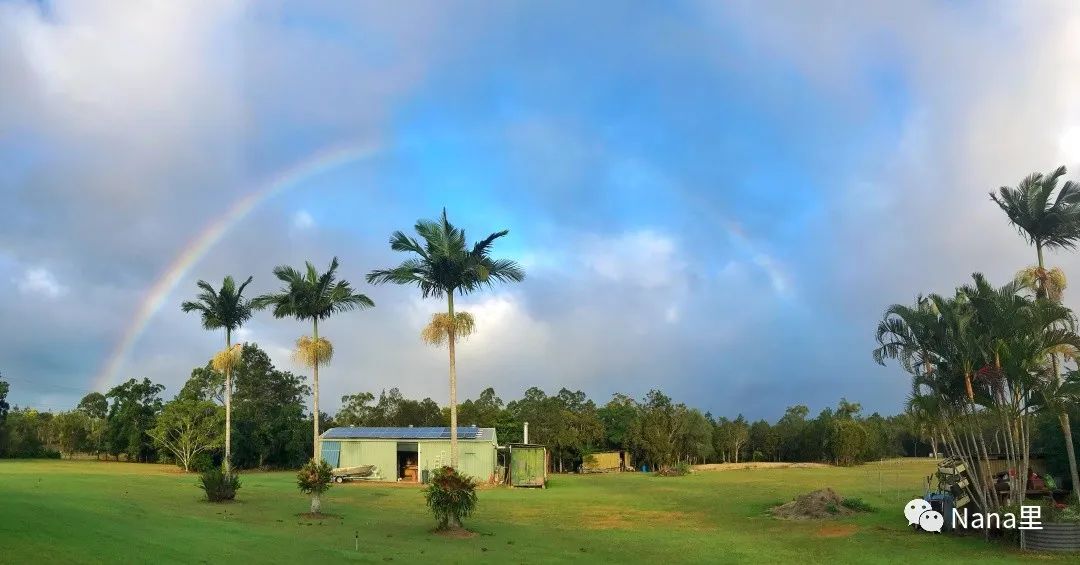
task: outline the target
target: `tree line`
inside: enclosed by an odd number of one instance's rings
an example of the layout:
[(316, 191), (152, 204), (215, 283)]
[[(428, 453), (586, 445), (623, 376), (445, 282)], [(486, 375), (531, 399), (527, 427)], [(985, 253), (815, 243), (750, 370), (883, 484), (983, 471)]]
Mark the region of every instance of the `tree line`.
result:
[[(814, 461), (845, 465), (886, 457), (928, 455), (930, 444), (909, 414), (863, 416), (860, 405), (844, 400), (812, 417), (808, 406), (791, 406), (776, 422), (721, 417), (678, 403), (657, 389), (638, 399), (619, 393), (600, 405), (582, 392), (563, 388), (551, 395), (534, 386), (518, 398), (505, 403), (491, 387), (457, 405), (458, 421), (464, 426), (496, 427), (500, 444), (523, 441), (523, 423), (529, 422), (529, 441), (549, 447), (553, 471), (576, 471), (591, 453), (610, 450), (628, 450), (637, 465), (663, 469), (679, 462)], [(201, 470), (224, 462), (225, 374), (211, 362), (193, 369), (188, 379), (173, 399), (164, 400), (165, 387), (148, 379), (131, 379), (103, 393), (90, 392), (71, 410), (54, 413), (16, 407), (8, 412), (0, 395), (0, 457), (86, 456), (140, 462), (170, 462), (191, 470)], [(313, 428), (307, 404), (312, 394), (305, 377), (275, 367), (266, 353), (255, 344), (241, 344), (237, 361), (230, 367), (232, 386), (232, 456), (234, 468), (297, 468), (313, 456)], [(376, 394), (363, 392), (343, 396), (337, 414), (320, 413), (320, 429), (338, 426), (449, 426), (450, 410), (430, 398), (410, 399), (394, 388)], [(7, 392), (7, 384), (0, 382), (0, 392)]]

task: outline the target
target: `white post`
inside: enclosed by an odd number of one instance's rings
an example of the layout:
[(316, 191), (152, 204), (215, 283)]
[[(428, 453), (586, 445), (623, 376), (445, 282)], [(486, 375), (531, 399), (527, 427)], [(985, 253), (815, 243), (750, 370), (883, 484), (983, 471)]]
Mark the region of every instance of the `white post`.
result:
[(527, 444), (529, 443), (528, 434), (529, 430), (529, 426), (528, 422), (524, 422), (523, 441), (523, 443)]

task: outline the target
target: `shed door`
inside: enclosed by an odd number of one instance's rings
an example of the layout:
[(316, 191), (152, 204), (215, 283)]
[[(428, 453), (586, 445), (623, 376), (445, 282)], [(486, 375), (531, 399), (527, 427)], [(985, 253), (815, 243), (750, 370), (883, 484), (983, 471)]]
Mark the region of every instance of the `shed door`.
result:
[(520, 448), (511, 450), (511, 472), (512, 484), (517, 485), (541, 485), (544, 471), (543, 454), (543, 450), (534, 448)]
[(333, 468), (339, 468), (340, 452), (340, 441), (327, 441), (323, 440), (321, 444), (322, 458), (325, 461)]

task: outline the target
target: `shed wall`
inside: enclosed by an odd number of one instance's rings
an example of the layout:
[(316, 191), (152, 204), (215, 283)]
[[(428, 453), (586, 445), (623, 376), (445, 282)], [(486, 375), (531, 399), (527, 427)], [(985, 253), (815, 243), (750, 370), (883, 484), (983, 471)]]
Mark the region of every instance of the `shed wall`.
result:
[(545, 447), (525, 446), (511, 446), (510, 455), (511, 460), (510, 464), (511, 482), (512, 486), (544, 486), (546, 481), (546, 451)]
[(620, 452), (616, 451), (614, 452), (604, 452), (594, 453), (588, 456), (583, 464), (585, 471), (594, 470), (618, 470), (622, 464)]
[[(347, 467), (365, 465), (377, 465), (382, 481), (397, 481), (397, 448), (398, 440), (362, 439), (343, 439), (338, 441), (340, 445), (339, 467)], [(479, 481), (488, 482), (494, 478), (496, 459), (496, 448), (492, 443), (477, 441), (459, 441), (461, 456), (459, 470)], [(418, 452), (418, 467), (422, 475), (423, 470), (433, 471), (440, 466), (450, 465), (450, 444), (448, 440), (416, 441)]]
[[(459, 465), (459, 471), (481, 482), (490, 482), (494, 477), (496, 462), (496, 448), (492, 443), (475, 441), (459, 441), (460, 458)], [(450, 442), (445, 441), (436, 441), (419, 442), (419, 466), (421, 473), (425, 470), (432, 474), (436, 468), (450, 464)]]
[(396, 481), (397, 454), (396, 449), (397, 441), (373, 440), (346, 440), (340, 440), (339, 467), (346, 467), (369, 465), (377, 466), (379, 475), (383, 480)]

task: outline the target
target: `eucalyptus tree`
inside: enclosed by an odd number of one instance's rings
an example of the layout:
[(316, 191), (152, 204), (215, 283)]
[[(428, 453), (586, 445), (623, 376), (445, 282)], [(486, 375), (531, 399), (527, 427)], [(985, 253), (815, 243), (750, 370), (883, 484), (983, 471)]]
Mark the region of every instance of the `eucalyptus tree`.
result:
[[(1027, 275), (1038, 296), (1060, 301), (1064, 283), (1064, 275), (1058, 269), (1046, 270), (1043, 253), (1044, 249), (1074, 249), (1080, 239), (1080, 184), (1068, 180), (1058, 188), (1059, 181), (1066, 173), (1066, 168), (1062, 166), (1048, 174), (1034, 173), (1026, 177), (1015, 187), (1002, 187), (990, 196), (1008, 216), (1010, 222), (1027, 241), (1037, 249), (1037, 267)], [(1068, 412), (1064, 410), (1058, 413), (1059, 421), (1065, 439), (1072, 483), (1080, 486), (1080, 475), (1072, 439), (1071, 424)], [(1053, 379), (1060, 386), (1060, 373), (1056, 355), (1051, 354)], [(1074, 487), (1074, 491), (1080, 501), (1080, 488)]]
[(512, 260), (491, 258), (493, 242), (509, 233), (506, 229), (493, 233), (468, 248), (464, 231), (449, 223), (445, 207), (439, 220), (418, 220), (413, 228), (422, 242), (397, 230), (390, 236), (390, 246), (393, 251), (406, 253), (411, 256), (396, 267), (371, 271), (367, 276), (367, 282), (374, 284), (391, 283), (418, 287), (423, 298), (447, 299), (447, 315), (444, 326), (449, 355), (450, 420), (451, 442), (451, 466), (456, 467), (458, 463), (456, 341), (458, 336), (459, 318), (454, 308), (454, 293), (463, 296), (498, 282), (519, 282), (525, 279), (524, 270)]
[(240, 328), (252, 315), (251, 303), (243, 297), (244, 289), (253, 281), (250, 276), (238, 287), (231, 276), (226, 276), (219, 291), (205, 281), (199, 280), (196, 284), (202, 291), (194, 301), (185, 301), (180, 305), (183, 312), (199, 312), (205, 330), (225, 330), (226, 349), (215, 355), (214, 362), (215, 368), (222, 371), (225, 377), (225, 387), (224, 402), (225, 406), (224, 463), (226, 474), (231, 470), (231, 426), (232, 370), (239, 355), (239, 350), (234, 350), (232, 342), (232, 333)]
[[(319, 273), (311, 262), (306, 262), (306, 267), (303, 271), (284, 265), (275, 268), (272, 273), (286, 285), (279, 292), (261, 295), (252, 301), (253, 307), (260, 310), (270, 308), (275, 318), (294, 318), (300, 321), (312, 323), (312, 336), (301, 336), (296, 343), (295, 357), (313, 370), (313, 460), (318, 461), (321, 456), (319, 430), (319, 367), (329, 362), (333, 354), (333, 347), (329, 340), (319, 337), (319, 322), (339, 313), (374, 307), (374, 302), (366, 295), (355, 292), (348, 280), (337, 280), (338, 259), (334, 256), (326, 272)], [(316, 508), (318, 493), (313, 494), (312, 507)]]

